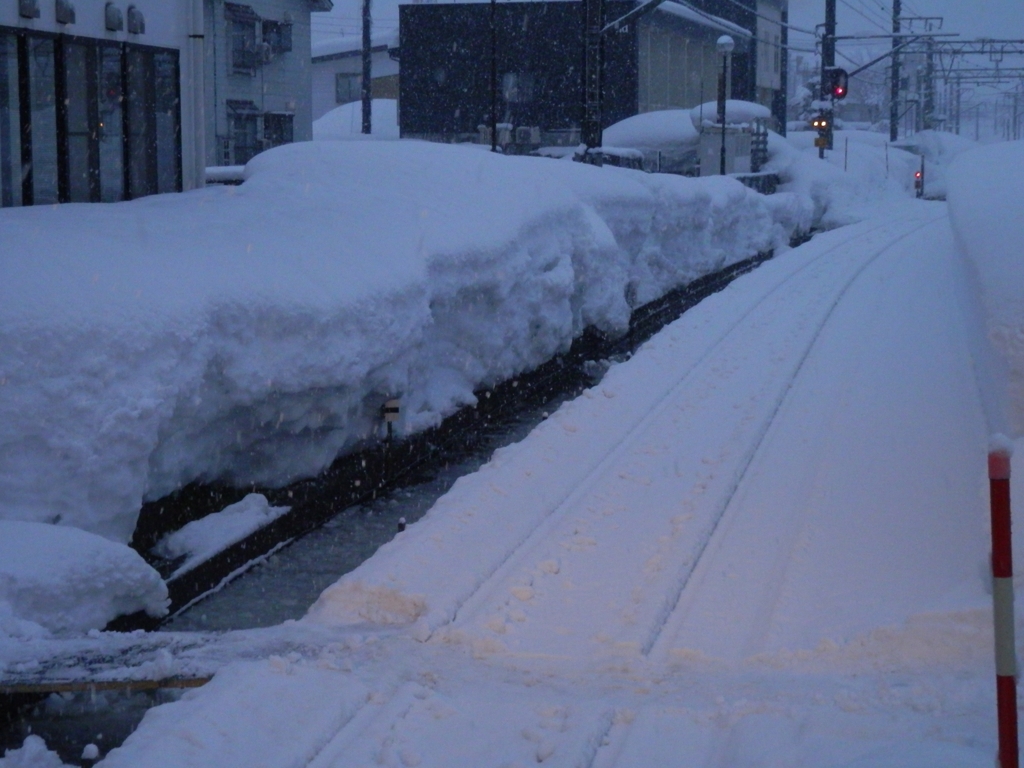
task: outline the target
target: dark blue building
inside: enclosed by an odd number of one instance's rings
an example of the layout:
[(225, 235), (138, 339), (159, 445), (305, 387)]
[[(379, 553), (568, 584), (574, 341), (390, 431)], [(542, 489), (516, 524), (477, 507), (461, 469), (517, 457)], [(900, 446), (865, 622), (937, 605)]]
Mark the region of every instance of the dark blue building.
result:
[[(582, 116), (583, 34), (583, 3), (570, 0), (538, 0), (534, 2), (498, 2), (494, 7), (494, 43), (492, 47), (490, 3), (423, 4), (399, 6), (400, 40), (399, 123), (402, 136), (444, 141), (488, 141), (492, 96), (492, 50), (495, 71), (497, 122), (507, 127), (510, 142), (521, 145), (573, 145), (579, 142)], [(757, 0), (704, 0), (685, 6), (671, 1), (604, 38), (602, 120), (604, 127), (637, 113), (670, 108), (686, 108), (715, 98), (722, 64), (714, 46), (720, 34), (731, 34), (738, 44), (731, 60), (730, 97), (755, 101), (774, 96), (758, 86), (758, 16), (752, 8)], [(634, 0), (605, 0), (605, 19), (611, 23), (637, 6)]]

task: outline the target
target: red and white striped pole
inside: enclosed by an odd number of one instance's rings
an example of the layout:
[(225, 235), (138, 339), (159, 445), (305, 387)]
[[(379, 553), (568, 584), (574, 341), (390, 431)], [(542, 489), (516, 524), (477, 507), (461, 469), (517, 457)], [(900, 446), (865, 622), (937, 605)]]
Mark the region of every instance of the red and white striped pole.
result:
[(1014, 602), (1012, 558), (1010, 487), (1012, 444), (1006, 437), (996, 436), (992, 441), (988, 457), (990, 488), (993, 591), (998, 730), (998, 768), (1019, 768), (1016, 677), (1017, 671), (1014, 626)]

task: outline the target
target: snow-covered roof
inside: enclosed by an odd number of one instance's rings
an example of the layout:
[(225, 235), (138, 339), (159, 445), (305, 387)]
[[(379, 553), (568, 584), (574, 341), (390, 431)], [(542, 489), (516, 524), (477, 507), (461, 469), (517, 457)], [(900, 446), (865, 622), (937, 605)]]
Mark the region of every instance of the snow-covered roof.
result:
[(686, 4), (667, 0), (654, 10), (665, 13), (720, 31), (745, 38), (749, 38), (753, 36), (751, 31), (730, 21), (698, 10)]
[[(314, 43), (311, 47), (311, 53), (313, 61), (356, 55), (362, 50), (362, 39), (360, 35), (334, 37)], [(376, 34), (371, 37), (371, 50), (376, 51), (390, 50), (398, 47), (398, 36), (397, 31), (390, 31), (386, 33)]]

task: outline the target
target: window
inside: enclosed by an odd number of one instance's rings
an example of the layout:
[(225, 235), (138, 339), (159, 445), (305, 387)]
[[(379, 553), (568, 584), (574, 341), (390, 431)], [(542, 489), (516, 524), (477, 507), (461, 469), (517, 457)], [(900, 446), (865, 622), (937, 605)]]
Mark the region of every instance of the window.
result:
[(181, 173), (178, 148), (180, 144), (180, 121), (178, 120), (180, 99), (177, 54), (170, 52), (155, 52), (153, 56), (153, 103), (157, 191), (161, 193), (179, 190), (181, 185), (180, 179)]
[(293, 142), (293, 115), (285, 113), (269, 113), (264, 116), (264, 143), (268, 148)]
[(233, 152), (233, 164), (244, 165), (259, 152), (257, 130), (257, 114), (241, 113), (231, 115), (231, 140)]
[(231, 65), (233, 73), (253, 75), (261, 62), (257, 36), (257, 25), (261, 24), (262, 20), (250, 6), (232, 3), (225, 3), (225, 17), (228, 22), (228, 31), (231, 47)]
[(56, 67), (54, 38), (29, 36), (27, 40), (29, 100), (30, 117), (28, 121), (30, 128), (29, 152), (23, 151), (23, 164), (30, 172), (31, 183), (27, 185), (25, 202), (31, 204), (45, 204), (58, 202), (58, 154), (56, 100)]
[(266, 45), (270, 53), (275, 56), (292, 51), (292, 25), (287, 23), (265, 20), (262, 23), (262, 31), (263, 41)]
[(22, 172), (21, 149), (20, 111), (18, 79), (18, 68), (17, 37), (0, 32), (0, 206), (7, 207), (22, 204)]
[(97, 120), (93, 112), (95, 95), (95, 62), (96, 46), (84, 43), (65, 41), (63, 47), (64, 91), (62, 97), (62, 121), (66, 127), (62, 157), (66, 165), (67, 191), (62, 197), (72, 202), (88, 202), (98, 196), (98, 164), (96, 156), (98, 149), (94, 127)]
[(256, 27), (253, 23), (235, 20), (230, 23), (231, 43), (231, 53), (232, 71), (237, 74), (254, 74), (259, 62), (256, 44)]
[(0, 206), (72, 202), (110, 202), (160, 192), (180, 191), (182, 180), (178, 52), (154, 47), (18, 30), (0, 30)]
[(509, 103), (525, 103), (529, 102), (533, 99), (534, 83), (534, 78), (532, 74), (528, 73), (508, 73), (503, 76), (502, 81), (502, 89), (504, 100)]
[(360, 100), (362, 79), (360, 74), (348, 73), (336, 73), (336, 103), (340, 104), (344, 104)]
[(116, 45), (101, 45), (99, 63), (98, 106), (98, 125), (100, 200), (104, 202), (118, 201), (124, 198), (124, 162), (123, 139), (123, 96), (121, 78), (121, 48)]

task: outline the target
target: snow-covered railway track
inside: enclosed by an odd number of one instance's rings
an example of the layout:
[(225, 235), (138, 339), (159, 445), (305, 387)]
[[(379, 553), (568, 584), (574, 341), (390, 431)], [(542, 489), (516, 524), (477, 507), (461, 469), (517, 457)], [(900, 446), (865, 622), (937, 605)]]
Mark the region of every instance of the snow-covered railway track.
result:
[[(500, 594), (504, 602), (513, 586), (522, 595), (531, 589), (533, 567), (567, 578), (560, 562), (609, 560), (601, 547), (589, 557), (588, 536), (572, 515), (583, 511), (589, 525), (612, 516), (601, 494), (635, 506), (656, 491), (666, 491), (669, 497), (649, 500), (663, 508), (667, 503), (684, 515), (708, 480), (681, 475), (685, 472), (715, 476), (726, 498), (739, 479), (735, 472), (722, 484), (723, 472), (708, 473), (711, 462), (750, 460), (747, 454), (717, 459), (709, 454), (673, 457), (675, 481), (651, 483), (631, 476), (629, 464), (639, 449), (641, 461), (673, 444), (687, 430), (700, 430), (704, 439), (684, 441), (704, 453), (708, 442), (745, 445), (763, 431), (793, 375), (793, 344), (805, 350), (834, 304), (837, 279), (844, 287), (867, 259), (892, 239), (892, 224), (872, 224), (828, 236), (811, 251), (748, 277), (759, 284), (695, 319), (680, 321), (623, 371), (559, 411), (533, 435), (532, 453), (513, 447), (502, 452), (469, 483), (457, 485), (440, 504), (441, 512), (405, 535), (399, 547), (380, 551), (369, 570), (357, 571), (350, 582), (425, 594), (429, 603), (418, 613), (421, 636), (454, 622), (461, 631)], [(716, 398), (738, 434), (724, 433), (722, 419), (693, 420), (716, 401), (715, 392), (729, 377), (745, 377), (748, 403)], [(630, 517), (630, 524), (653, 524), (652, 542), (682, 522), (639, 514)], [(615, 536), (621, 515), (604, 526), (610, 547), (614, 539), (638, 541), (638, 535)], [(587, 419), (608, 422), (611, 415), (615, 427), (600, 434), (589, 434)], [(781, 333), (773, 317), (793, 313), (794, 329)], [(804, 286), (803, 305), (794, 309), (791, 287), (796, 279)], [(423, 565), (458, 551), (461, 561), (448, 560), (433, 573)], [(732, 370), (722, 370), (722, 349), (734, 346)], [(773, 379), (751, 374), (752, 365), (778, 371)], [(564, 529), (571, 540), (550, 541)], [(605, 595), (602, 578), (590, 586)], [(349, 615), (352, 621), (361, 618), (358, 604)], [(856, 255), (836, 256), (851, 246)], [(746, 407), (738, 421), (729, 414)], [(686, 403), (672, 398), (685, 391)], [(549, 556), (539, 559), (534, 553), (543, 550)], [(704, 520), (705, 538), (712, 520)], [(698, 526), (694, 523), (684, 526), (692, 533)], [(756, 427), (747, 424), (760, 414)], [(346, 593), (348, 580), (338, 590)], [(647, 637), (635, 641), (649, 645)]]
[[(679, 360), (660, 359), (644, 372), (644, 354), (631, 361), (632, 376), (654, 375), (654, 368), (667, 365), (673, 370), (642, 402), (612, 389), (625, 383), (613, 375), (579, 401), (554, 414), (547, 428), (569, 438), (587, 431), (587, 403), (614, 404), (629, 412), (616, 433), (595, 441), (589, 454), (571, 458), (552, 446), (538, 453), (557, 474), (573, 475), (556, 495), (540, 465), (525, 462), (520, 486), (508, 483), (509, 471), (475, 488), (487, 498), (454, 492), (460, 510), (455, 529), (427, 520), (420, 541), (399, 542), (402, 564), (384, 555), (388, 585), (400, 585), (410, 563), (428, 597), (415, 634), (442, 646), (467, 646), (482, 654), (496, 653), (525, 668), (536, 659), (589, 666), (648, 656), (655, 648), (662, 664), (669, 652), (659, 640), (667, 626), (677, 633), (683, 595), (797, 376), (837, 306), (865, 269), (895, 244), (934, 223), (931, 218), (909, 222), (877, 224), (830, 236), (812, 252), (755, 277), (764, 283), (715, 327), (698, 350), (683, 342), (696, 328), (671, 327), (653, 344)], [(397, 760), (399, 733), (411, 740), (438, 705), (435, 697), (408, 684), (393, 689), (384, 706), (369, 704), (354, 713), (308, 765), (318, 768), (360, 764), (360, 760)], [(560, 742), (561, 765), (605, 765), (630, 730), (632, 721), (606, 704), (575, 707), (572, 743)], [(511, 515), (517, 508), (530, 522), (485, 572), (478, 552), (463, 549), (473, 539), (476, 514), (491, 499)], [(488, 718), (509, 722), (509, 751), (528, 733), (543, 733), (528, 725), (532, 710), (513, 693), (489, 703)], [(465, 552), (477, 576), (474, 584), (460, 584), (460, 563), (440, 559), (448, 547)], [(532, 515), (526, 505), (539, 484), (549, 505)], [(445, 723), (450, 732), (473, 729), (470, 720)], [(489, 522), (510, 527), (514, 524), (501, 514)], [(329, 594), (320, 609), (325, 618), (332, 612)], [(514, 455), (496, 459), (498, 465), (517, 463)], [(542, 740), (537, 741), (538, 761), (546, 751)], [(383, 759), (380, 744), (391, 744)], [(441, 575), (443, 586), (426, 571)]]
[[(620, 650), (649, 652), (662, 630), (808, 354), (837, 304), (862, 271), (895, 242), (927, 226), (919, 223), (879, 228), (856, 239), (856, 248), (837, 247), (801, 267), (752, 306), (671, 388), (577, 484), (455, 612), (448, 631), (498, 642), (513, 653), (593, 658)], [(565, 429), (583, 429), (583, 415), (560, 414)]]
[[(819, 711), (822, 723), (842, 717), (851, 695), (865, 699), (904, 694), (879, 689), (877, 651), (899, 670), (921, 663), (911, 645), (909, 662), (884, 638), (812, 651), (822, 637), (846, 641), (934, 605), (973, 568), (975, 524), (963, 511), (977, 491), (970, 478), (953, 478), (977, 442), (976, 392), (963, 341), (946, 332), (961, 322), (949, 293), (956, 277), (931, 207), (911, 216), (834, 232), (754, 273), (670, 327), (576, 401), (565, 405), (521, 443), (500, 451), (489, 465), (459, 481), (431, 512), (325, 594), (302, 625), (337, 634), (329, 647), (219, 674), (171, 727), (145, 724), (110, 764), (110, 768), (262, 764), (277, 767), (552, 765), (586, 768), (667, 765), (707, 768), (754, 764), (776, 732), (788, 753), (805, 747), (792, 712)], [(918, 502), (876, 466), (875, 456), (907, 455), (907, 444), (924, 440), (931, 472), (944, 471), (950, 480)], [(310, 715), (289, 725), (289, 746), (269, 736), (282, 708), (258, 695), (244, 713), (231, 712), (241, 695), (272, 689)], [(905, 579), (909, 562), (923, 573), (946, 573), (947, 583)], [(907, 375), (916, 391), (892, 400), (892, 383)], [(158, 759), (161, 747), (189, 751), (189, 761)], [(916, 531), (922, 545), (906, 552), (898, 533)], [(939, 321), (947, 325), (936, 344), (921, 343)], [(794, 764), (828, 764), (794, 751)], [(822, 679), (824, 663), (842, 668)], [(864, 450), (876, 438), (892, 445)]]

